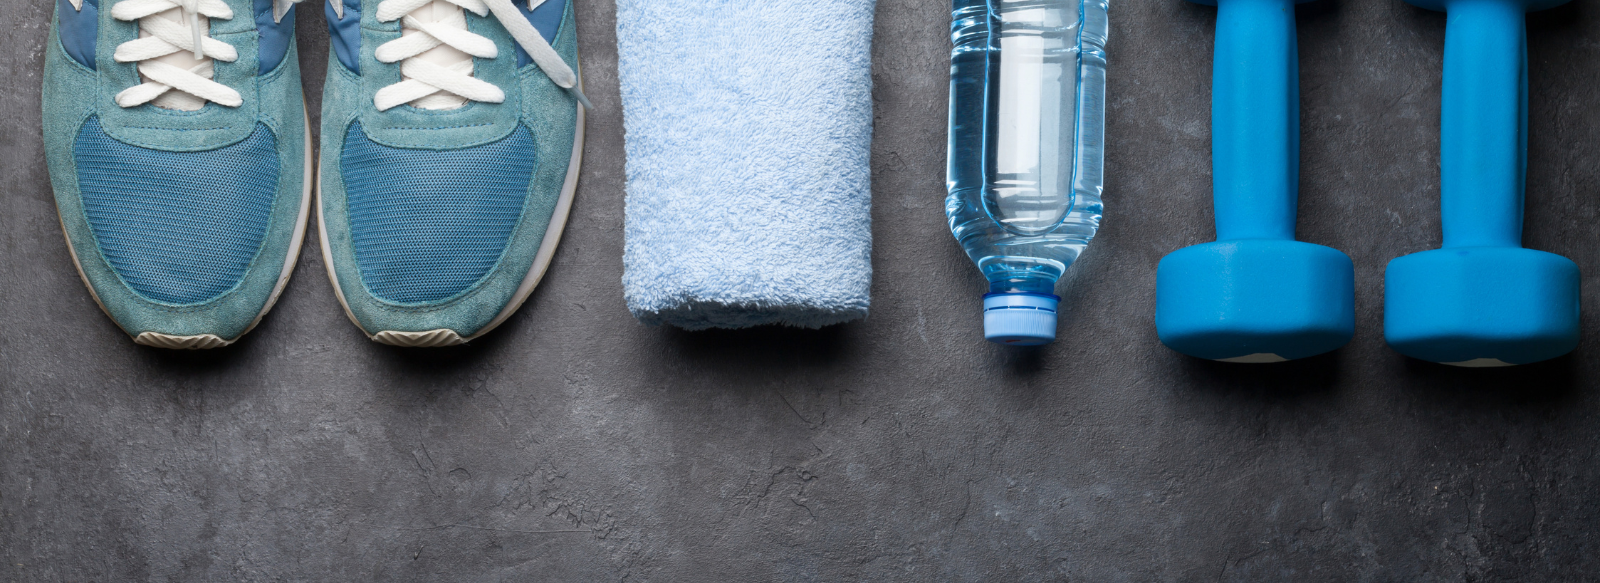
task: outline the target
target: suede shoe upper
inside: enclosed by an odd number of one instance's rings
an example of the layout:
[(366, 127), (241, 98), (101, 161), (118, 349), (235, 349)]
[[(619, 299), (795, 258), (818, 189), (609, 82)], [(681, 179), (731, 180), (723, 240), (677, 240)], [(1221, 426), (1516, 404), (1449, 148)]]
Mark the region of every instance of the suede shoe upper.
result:
[[(572, 8), (567, 0), (546, 0), (529, 11), (527, 0), (515, 0), (514, 20), (502, 13), (509, 0), (485, 0), (480, 15), (474, 0), (429, 1), (425, 0), (343, 0), (325, 9), (333, 39), (324, 98), (320, 211), (330, 275), (350, 316), (367, 334), (440, 332), (452, 343), (478, 335), (502, 321), (526, 295), (548, 261), (570, 197), (576, 145), (581, 141), (581, 95), (576, 82), (577, 57)], [(519, 23), (540, 38), (531, 51), (507, 28)], [(422, 29), (450, 39), (454, 45), (413, 39)]]
[(308, 201), (306, 126), (298, 65), (293, 45), (293, 3), (281, 0), (153, 0), (59, 0), (46, 57), (43, 92), (46, 155), (59, 212), (74, 259), (94, 297), (119, 326), (142, 343), (166, 346), (204, 347), (230, 344), (260, 320), (281, 290), (301, 238)]

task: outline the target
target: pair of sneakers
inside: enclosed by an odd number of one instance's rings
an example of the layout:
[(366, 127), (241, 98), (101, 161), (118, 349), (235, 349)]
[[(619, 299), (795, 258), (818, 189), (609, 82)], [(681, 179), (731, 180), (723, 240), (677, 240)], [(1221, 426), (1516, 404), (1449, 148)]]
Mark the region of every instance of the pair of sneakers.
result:
[(313, 208), (329, 277), (348, 316), (374, 341), (403, 346), (448, 346), (476, 338), (505, 321), (532, 292), (551, 260), (573, 198), (582, 150), (584, 116), (571, 0), (325, 0), (331, 43), (322, 111), (320, 160), (314, 158), (295, 45), (294, 16), (298, 0), (57, 0), (43, 83), (44, 139), (59, 215), (74, 262), (97, 303), (136, 343), (167, 348), (211, 348), (230, 345), (260, 322), (281, 294), (296, 262)]

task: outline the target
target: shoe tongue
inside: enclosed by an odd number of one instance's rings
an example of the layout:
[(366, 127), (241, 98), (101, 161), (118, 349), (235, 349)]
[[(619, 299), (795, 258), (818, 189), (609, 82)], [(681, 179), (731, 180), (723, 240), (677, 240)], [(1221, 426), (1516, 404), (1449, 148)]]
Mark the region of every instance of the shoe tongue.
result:
[[(205, 100), (181, 91), (169, 91), (151, 102), (155, 106), (167, 109), (182, 111), (193, 111), (201, 109), (205, 104)], [(183, 50), (151, 60), (168, 64), (188, 70), (213, 60), (209, 57), (196, 59), (193, 51)], [(167, 19), (187, 29), (193, 24), (182, 8), (175, 8), (147, 17)], [(209, 18), (198, 15), (201, 37), (209, 36)], [(213, 78), (215, 74), (202, 72), (199, 75), (208, 78)], [(152, 36), (141, 29), (140, 38)], [(150, 81), (141, 74), (141, 83)]]
[[(448, 68), (454, 68), (470, 75), (473, 71), (473, 56), (449, 46), (441, 45), (420, 54), (413, 58)], [(463, 9), (445, 0), (436, 0), (412, 12), (411, 16), (424, 23), (443, 22), (459, 17), (464, 17)], [(465, 98), (446, 92), (440, 92), (409, 103), (414, 107), (433, 110), (444, 110), (460, 108), (468, 102)], [(402, 25), (402, 35), (421, 34), (421, 32)]]

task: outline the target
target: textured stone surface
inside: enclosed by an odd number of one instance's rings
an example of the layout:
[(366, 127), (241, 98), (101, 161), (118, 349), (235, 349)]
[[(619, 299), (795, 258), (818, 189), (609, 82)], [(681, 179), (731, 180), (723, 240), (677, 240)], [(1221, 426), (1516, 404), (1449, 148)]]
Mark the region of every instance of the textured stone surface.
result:
[[(867, 321), (829, 329), (691, 333), (640, 326), (627, 315), (620, 292), (623, 165), (611, 5), (603, 0), (579, 2), (585, 75), (595, 105), (580, 193), (566, 239), (542, 288), (508, 325), (471, 347), (426, 351), (393, 349), (367, 342), (340, 312), (313, 242), (277, 310), (237, 347), (192, 355), (133, 346), (97, 309), (70, 266), (39, 151), (38, 88), (49, 1), (0, 3), (5, 119), (0, 129), (0, 581), (1563, 581), (1600, 577), (1600, 371), (1596, 296), (1584, 298), (1586, 343), (1566, 359), (1510, 370), (1456, 370), (1404, 359), (1381, 342), (1381, 272), (1388, 259), (1438, 245), (1437, 117), (1444, 18), (1391, 0), (1326, 1), (1300, 8), (1304, 138), (1301, 238), (1347, 251), (1357, 263), (1358, 335), (1336, 354), (1273, 367), (1225, 365), (1186, 359), (1159, 346), (1152, 326), (1154, 265), (1168, 251), (1210, 239), (1208, 84), (1214, 10), (1176, 0), (1121, 0), (1114, 5), (1105, 232), (1071, 273), (1060, 343), (1037, 351), (983, 344), (976, 299), (985, 287), (945, 230), (942, 208), (948, 4), (930, 0), (881, 0), (877, 22), (874, 311)], [(1600, 10), (1582, 2), (1531, 18), (1532, 102), (1527, 245), (1574, 258), (1596, 290), (1597, 109)], [(327, 45), (320, 10), (301, 10), (301, 50), (314, 113)]]

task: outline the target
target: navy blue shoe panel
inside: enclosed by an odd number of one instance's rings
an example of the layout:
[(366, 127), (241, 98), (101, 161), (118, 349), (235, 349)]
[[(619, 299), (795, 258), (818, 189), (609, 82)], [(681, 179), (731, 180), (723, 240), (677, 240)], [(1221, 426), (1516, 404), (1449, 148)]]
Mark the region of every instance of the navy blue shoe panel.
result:
[[(360, 23), (361, 19), (360, 0), (330, 0), (324, 3), (324, 11), (330, 34), (330, 44), (339, 61), (352, 72), (359, 74), (361, 35)], [(333, 2), (341, 2), (344, 16), (341, 20), (335, 9)]]
[[(565, 14), (567, 0), (547, 0), (532, 10), (528, 10), (526, 2), (516, 2), (519, 9), (545, 40), (553, 45), (556, 41), (556, 35)], [(532, 62), (531, 57), (520, 44), (516, 47), (519, 68), (526, 66)]]
[(292, 4), (280, 21), (274, 18), (274, 0), (254, 0), (254, 17), (259, 35), (258, 56), (259, 65), (258, 72), (263, 75), (275, 69), (283, 60), (293, 39), (293, 29), (295, 21), (295, 8)]
[(57, 0), (58, 30), (59, 39), (67, 54), (81, 64), (91, 69), (96, 69), (96, 51), (99, 15), (98, 10), (99, 0), (86, 0), (80, 9), (74, 8), (70, 0)]

